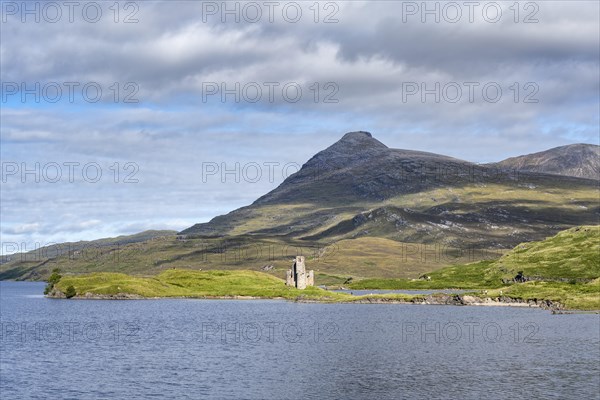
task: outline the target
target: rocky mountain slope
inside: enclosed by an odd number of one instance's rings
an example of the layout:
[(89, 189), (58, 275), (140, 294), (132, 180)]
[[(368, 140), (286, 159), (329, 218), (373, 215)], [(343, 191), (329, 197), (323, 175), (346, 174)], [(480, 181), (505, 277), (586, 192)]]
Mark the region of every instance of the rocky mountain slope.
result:
[[(599, 217), (598, 188), (594, 181), (580, 178), (523, 171), (492, 165), (480, 165), (441, 155), (417, 151), (390, 149), (366, 132), (347, 133), (336, 143), (312, 157), (303, 167), (274, 190), (249, 205), (206, 223), (195, 225), (179, 233), (191, 237), (215, 237), (245, 235), (331, 242), (365, 236), (384, 237), (402, 242), (442, 243), (458, 247), (472, 245), (482, 247), (511, 247), (523, 241), (538, 239), (576, 225), (597, 223)], [(592, 161), (581, 162), (588, 166)]]
[(589, 144), (573, 144), (554, 148), (544, 151), (535, 153), (506, 159), (497, 163), (490, 164), (489, 166), (524, 171), (545, 173), (585, 178), (598, 180), (600, 177), (600, 146)]

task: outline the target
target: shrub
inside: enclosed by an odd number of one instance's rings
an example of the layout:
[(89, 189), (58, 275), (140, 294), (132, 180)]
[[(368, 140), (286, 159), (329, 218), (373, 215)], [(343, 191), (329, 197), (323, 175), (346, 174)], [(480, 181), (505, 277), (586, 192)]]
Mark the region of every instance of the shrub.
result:
[(45, 288), (44, 293), (46, 295), (50, 293), (54, 287), (54, 286), (62, 277), (62, 275), (60, 275), (60, 270), (59, 268), (55, 268), (52, 273), (48, 279), (48, 282)]
[(76, 291), (74, 287), (72, 285), (66, 288), (65, 294), (66, 298), (71, 298), (75, 296), (76, 295)]
[(48, 280), (48, 283), (53, 285), (57, 283), (61, 278), (60, 271), (59, 269), (54, 269)]

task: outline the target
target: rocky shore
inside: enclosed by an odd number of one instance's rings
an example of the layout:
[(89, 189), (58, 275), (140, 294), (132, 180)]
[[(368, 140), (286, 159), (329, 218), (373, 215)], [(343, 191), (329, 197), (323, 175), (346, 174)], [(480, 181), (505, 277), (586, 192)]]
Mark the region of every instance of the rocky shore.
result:
[(536, 299), (532, 299), (526, 300), (504, 296), (492, 298), (458, 294), (433, 294), (424, 296), (416, 296), (411, 299), (406, 300), (382, 297), (367, 297), (359, 299), (354, 302), (361, 303), (400, 303), (411, 304), (434, 305), (476, 306), (501, 306), (524, 307), (537, 307), (550, 310), (562, 310), (563, 306), (559, 303), (550, 300)]
[[(375, 296), (360, 296), (355, 300), (347, 301), (347, 303), (370, 304), (409, 304), (432, 305), (477, 306), (501, 306), (524, 307), (536, 307), (549, 310), (556, 312), (564, 310), (564, 307), (559, 303), (550, 300), (536, 299), (524, 300), (505, 296), (499, 297), (481, 297), (469, 295), (457, 294), (432, 294), (423, 296), (418, 295), (411, 298), (404, 299), (395, 297), (387, 297), (379, 295)], [(74, 296), (73, 299), (86, 300), (128, 300), (159, 299), (162, 297), (156, 297), (150, 298), (128, 293), (121, 293), (105, 295), (101, 294), (94, 294), (88, 292), (83, 295)], [(200, 299), (228, 299), (241, 300), (264, 299), (259, 297), (245, 296), (209, 296), (193, 297)], [(47, 296), (48, 298), (65, 299), (66, 297), (64, 293), (54, 288)], [(306, 299), (299, 297), (294, 301), (305, 303), (321, 303), (322, 301), (311, 299)], [(283, 300), (283, 298), (272, 298), (274, 299)]]
[[(90, 293), (88, 292), (83, 295), (74, 296), (73, 299), (79, 299), (102, 300), (135, 300), (146, 299), (145, 297), (134, 294), (126, 293), (120, 293), (108, 295), (96, 294)], [(67, 299), (66, 295), (61, 291), (55, 288), (45, 296), (49, 298), (60, 299)]]
[[(128, 293), (106, 294), (97, 294), (88, 292), (83, 295), (77, 295), (71, 298), (75, 300), (142, 300), (169, 299), (182, 299), (186, 298), (190, 299), (221, 299), (225, 300), (229, 299), (236, 300), (242, 300), (265, 299), (260, 297), (231, 295), (233, 296), (210, 296), (188, 297), (146, 297), (135, 294)], [(66, 295), (59, 290), (55, 289), (50, 292), (46, 297), (56, 299), (66, 299)], [(284, 299), (282, 298), (271, 298), (274, 299)]]

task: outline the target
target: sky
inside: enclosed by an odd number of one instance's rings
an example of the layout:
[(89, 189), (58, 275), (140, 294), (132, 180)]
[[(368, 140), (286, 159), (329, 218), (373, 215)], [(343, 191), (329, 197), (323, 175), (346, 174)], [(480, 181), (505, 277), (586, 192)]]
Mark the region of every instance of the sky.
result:
[(0, 242), (2, 255), (55, 243), (111, 237), (151, 229), (181, 230), (248, 204), (275, 187), (310, 158), (351, 131), (366, 130), (389, 147), (429, 151), (481, 163), (574, 143), (600, 143), (600, 10), (598, 1), (476, 2), (347, 1), (245, 2), (177, 1), (17, 2), (3, 0), (0, 30), (0, 156), (2, 161)]

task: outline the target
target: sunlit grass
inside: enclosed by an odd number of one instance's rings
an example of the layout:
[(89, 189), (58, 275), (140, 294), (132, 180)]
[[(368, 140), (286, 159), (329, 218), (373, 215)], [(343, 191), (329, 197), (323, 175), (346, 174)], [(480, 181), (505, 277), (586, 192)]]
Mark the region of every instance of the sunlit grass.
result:
[[(496, 261), (484, 261), (463, 265), (450, 266), (427, 274), (430, 279), (366, 279), (353, 282), (349, 286), (354, 289), (442, 289), (449, 288), (472, 289), (484, 289), (490, 297), (507, 296), (524, 300), (535, 299), (553, 300), (569, 308), (577, 309), (596, 310), (600, 309), (600, 226), (583, 226), (564, 231), (543, 241), (526, 243), (520, 245)], [(513, 281), (518, 274), (533, 281), (519, 283)]]
[(222, 270), (206, 271), (198, 271), (173, 269), (165, 271), (153, 277), (140, 277), (117, 273), (99, 273), (76, 276), (64, 276), (55, 287), (64, 292), (68, 286), (73, 286), (79, 296), (83, 296), (87, 293), (94, 295), (106, 295), (129, 294), (150, 298), (157, 297), (179, 297), (200, 298), (239, 297), (273, 298), (296, 299), (331, 301), (341, 300), (350, 296), (340, 293), (331, 292), (315, 287), (310, 287), (304, 290), (299, 290), (285, 285), (284, 281), (264, 273), (253, 271), (226, 271)]

